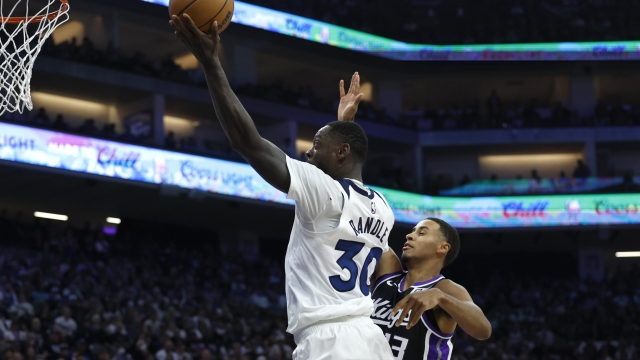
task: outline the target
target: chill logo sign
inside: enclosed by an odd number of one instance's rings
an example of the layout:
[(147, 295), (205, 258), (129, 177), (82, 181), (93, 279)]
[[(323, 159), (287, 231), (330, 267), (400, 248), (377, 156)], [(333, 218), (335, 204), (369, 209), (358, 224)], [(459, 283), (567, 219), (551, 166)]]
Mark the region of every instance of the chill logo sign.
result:
[(540, 200), (535, 202), (527, 203), (523, 201), (514, 201), (503, 203), (503, 214), (505, 218), (523, 218), (544, 217), (546, 209), (549, 207), (549, 201)]

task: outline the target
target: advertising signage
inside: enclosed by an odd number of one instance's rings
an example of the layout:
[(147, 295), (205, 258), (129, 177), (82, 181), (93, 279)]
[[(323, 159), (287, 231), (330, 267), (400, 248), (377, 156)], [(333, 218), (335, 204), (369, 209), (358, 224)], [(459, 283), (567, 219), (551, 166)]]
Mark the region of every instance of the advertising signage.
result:
[[(294, 204), (285, 194), (270, 186), (247, 164), (233, 162), (182, 153), (139, 146), (4, 123), (0, 123), (0, 160), (40, 166), (145, 183), (173, 185), (188, 189), (196, 189), (215, 194), (234, 196), (261, 201), (290, 205)], [(383, 188), (371, 187), (385, 196), (399, 223), (415, 224), (427, 217), (439, 217), (459, 228), (503, 228), (615, 224), (640, 224), (640, 194), (606, 194), (572, 195), (485, 197), (433, 197)]]
[(427, 217), (441, 218), (459, 228), (488, 228), (503, 227), (507, 228), (528, 227), (596, 225), (611, 224), (640, 224), (640, 194), (598, 194), (576, 195), (520, 196), (488, 197), (433, 197), (387, 189), (374, 188), (384, 195), (393, 209), (397, 220), (407, 223), (416, 223)]
[[(501, 44), (473, 45), (441, 45), (411, 44), (390, 39), (267, 8), (235, 0), (235, 11), (232, 22), (306, 40), (370, 54), (394, 60), (407, 61), (561, 61), (589, 61), (634, 60), (640, 59), (640, 41), (553, 43)], [(148, 2), (168, 6), (170, 0), (142, 0)]]

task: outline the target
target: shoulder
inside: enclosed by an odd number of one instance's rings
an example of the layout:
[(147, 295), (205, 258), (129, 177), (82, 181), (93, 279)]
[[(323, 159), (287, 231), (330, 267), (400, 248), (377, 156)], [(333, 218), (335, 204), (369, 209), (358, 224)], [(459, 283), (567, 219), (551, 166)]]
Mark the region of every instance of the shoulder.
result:
[(287, 157), (286, 160), (287, 166), (292, 182), (291, 187), (297, 188), (295, 187), (314, 185), (321, 189), (326, 189), (328, 188), (337, 190), (341, 189), (339, 183), (314, 165)]
[(306, 162), (300, 161), (287, 156), (286, 159), (287, 166), (291, 174), (307, 173), (322, 177), (327, 177), (331, 179), (328, 175), (321, 170), (315, 166)]
[(435, 287), (440, 290), (444, 293), (458, 299), (462, 301), (471, 301), (471, 298), (466, 288), (448, 279), (443, 279), (436, 284)]

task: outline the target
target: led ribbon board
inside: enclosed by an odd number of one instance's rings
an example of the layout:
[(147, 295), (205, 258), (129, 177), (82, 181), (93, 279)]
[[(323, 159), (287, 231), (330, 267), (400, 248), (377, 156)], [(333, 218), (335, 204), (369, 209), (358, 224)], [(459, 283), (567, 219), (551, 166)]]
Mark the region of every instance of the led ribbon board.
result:
[[(409, 61), (503, 61), (507, 60), (524, 61), (588, 61), (611, 60), (640, 60), (640, 41), (556, 43), (502, 44), (476, 45), (438, 45), (410, 44), (286, 13), (238, 1), (235, 1), (235, 11), (232, 22), (281, 34), (300, 38), (345, 49), (353, 50), (394, 60)], [(168, 6), (170, 0), (142, 0), (148, 2)]]
[[(216, 159), (74, 135), (10, 124), (0, 123), (0, 160), (22, 163), (153, 184), (175, 185), (188, 189), (197, 189), (208, 192), (270, 202), (293, 205), (293, 201), (286, 199), (286, 195), (272, 187), (257, 174), (249, 165)], [(448, 198), (428, 196), (375, 187), (373, 188), (384, 195), (392, 209), (398, 222), (414, 224), (428, 217), (438, 217), (460, 228), (479, 228), (569, 226), (611, 224), (640, 224), (640, 194), (612, 194), (490, 197), (477, 198), (467, 197)]]

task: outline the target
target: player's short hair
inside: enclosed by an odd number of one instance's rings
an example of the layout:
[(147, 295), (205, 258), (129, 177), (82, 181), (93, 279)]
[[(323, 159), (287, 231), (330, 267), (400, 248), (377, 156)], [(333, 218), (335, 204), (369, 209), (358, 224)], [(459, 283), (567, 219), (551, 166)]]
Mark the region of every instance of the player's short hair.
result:
[(440, 230), (446, 242), (450, 244), (450, 249), (445, 257), (443, 266), (445, 267), (453, 262), (457, 256), (459, 252), (460, 248), (460, 240), (458, 232), (455, 228), (445, 221), (437, 218), (429, 218), (427, 219), (435, 222), (440, 225)]
[(368, 138), (365, 132), (361, 126), (353, 122), (341, 121), (335, 121), (326, 125), (330, 128), (329, 134), (332, 136), (337, 136), (339, 140), (350, 145), (351, 151), (359, 161), (364, 162), (366, 158), (368, 150)]

